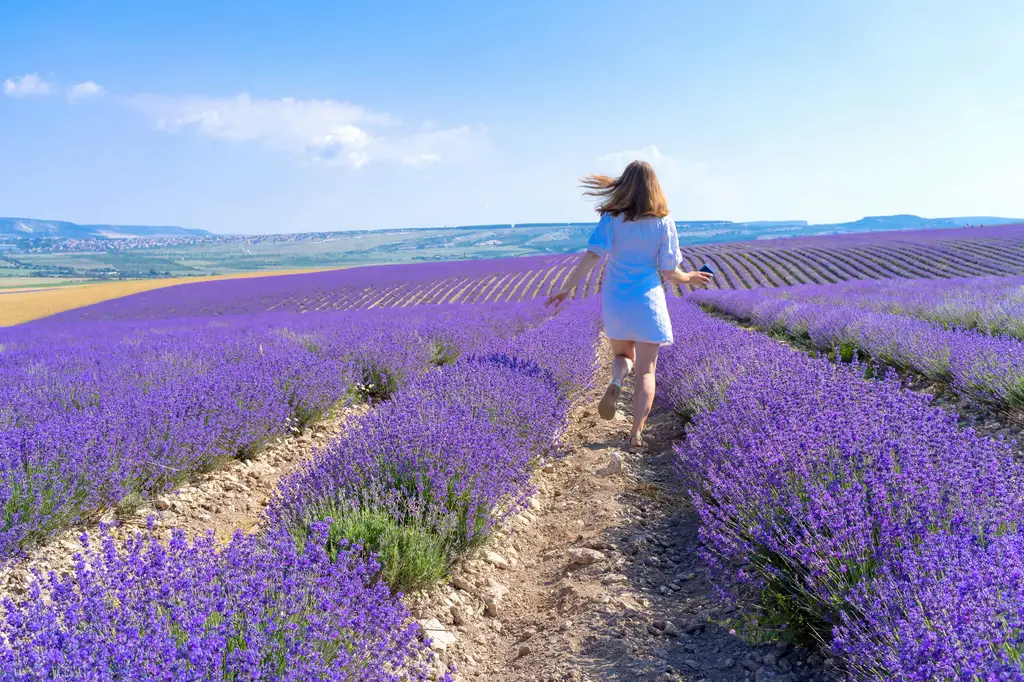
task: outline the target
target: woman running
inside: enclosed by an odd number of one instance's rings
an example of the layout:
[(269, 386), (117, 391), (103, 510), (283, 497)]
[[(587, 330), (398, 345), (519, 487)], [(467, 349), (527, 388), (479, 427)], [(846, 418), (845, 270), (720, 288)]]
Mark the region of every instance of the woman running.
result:
[(597, 210), (601, 217), (589, 240), (587, 249), (560, 290), (549, 297), (547, 304), (561, 305), (603, 255), (608, 257), (602, 290), (604, 329), (613, 353), (612, 380), (599, 404), (598, 411), (603, 419), (613, 419), (625, 376), (635, 369), (633, 424), (630, 435), (630, 450), (636, 453), (646, 448), (642, 433), (655, 396), (655, 373), (659, 348), (674, 341), (661, 279), (677, 285), (706, 285), (712, 276), (704, 272), (684, 272), (679, 269), (681, 261), (677, 232), (659, 182), (651, 165), (639, 160), (629, 164), (618, 178), (591, 174), (582, 180), (586, 195), (599, 197)]

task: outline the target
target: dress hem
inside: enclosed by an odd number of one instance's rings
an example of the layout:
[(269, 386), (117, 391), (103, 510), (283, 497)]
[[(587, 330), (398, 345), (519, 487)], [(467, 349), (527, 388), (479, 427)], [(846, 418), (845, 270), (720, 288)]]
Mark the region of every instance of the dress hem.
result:
[(633, 342), (657, 344), (661, 346), (673, 345), (675, 339), (669, 340), (651, 340), (635, 338), (628, 338), (616, 336), (609, 336), (606, 332), (606, 337), (610, 339), (622, 341), (631, 341)]

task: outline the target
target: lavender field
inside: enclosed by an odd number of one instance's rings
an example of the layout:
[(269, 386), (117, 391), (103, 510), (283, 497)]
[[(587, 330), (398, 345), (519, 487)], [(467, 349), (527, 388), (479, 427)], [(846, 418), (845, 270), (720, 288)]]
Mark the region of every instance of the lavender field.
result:
[[(484, 540), (493, 525), (520, 506), (530, 490), (530, 464), (551, 452), (570, 403), (591, 379), (598, 317), (592, 304), (551, 318), (538, 306), (483, 306), (467, 321), (461, 308), (294, 315), (289, 313), (147, 322), (44, 322), (5, 330), (0, 341), (3, 374), (0, 455), (4, 517), (0, 549), (7, 560), (56, 531), (98, 517), (106, 508), (154, 496), (229, 458), (245, 458), (276, 434), (301, 429), (337, 405), (358, 400), (377, 406), (328, 452), (282, 487), (285, 494), (269, 513), (274, 520), (262, 540), (240, 535), (225, 549), (179, 537), (167, 548), (142, 539), (122, 548), (105, 540), (76, 575), (54, 581), (18, 604), (8, 602), (0, 664), (5, 679), (207, 679), (221, 676), (268, 679), (392, 679), (391, 669), (419, 679), (421, 645), (408, 628), (408, 616), (389, 591), (438, 580), (459, 553)], [(427, 568), (409, 577), (392, 572), (393, 554), (410, 545)], [(499, 469), (492, 457), (499, 452), (507, 461)], [(348, 541), (359, 542), (366, 551), (352, 552)]]
[[(571, 416), (594, 387), (601, 334), (598, 273), (561, 310), (545, 309), (540, 300), (567, 276), (572, 259), (554, 256), (503, 261), (397, 266), (184, 285), (129, 296), (0, 331), (0, 557), (9, 564), (68, 529), (89, 530), (88, 546), (71, 573), (42, 575), (26, 594), (5, 596), (0, 624), (0, 671), (4, 680), (418, 680), (438, 675), (403, 596), (438, 584), (530, 502), (537, 467), (560, 459)], [(688, 263), (712, 262), (719, 268), (719, 289), (678, 295), (669, 302), (678, 343), (664, 349), (659, 365), (659, 409), (677, 416), (674, 460), (700, 524), (701, 552), (723, 593), (749, 615), (751, 632), (823, 651), (852, 680), (1024, 680), (1024, 471), (1011, 443), (961, 426), (956, 413), (939, 407), (895, 375), (929, 376), (963, 400), (1009, 414), (1024, 405), (1023, 228), (1006, 227), (958, 232), (848, 236), (687, 249)], [(233, 460), (251, 458), (282, 434), (301, 434), (336, 411), (359, 403), (363, 408), (322, 448), (279, 483), (257, 534), (238, 533), (226, 544), (176, 531), (119, 541), (96, 527), (111, 511), (143, 504)], [(738, 319), (818, 352), (814, 356), (733, 323)]]

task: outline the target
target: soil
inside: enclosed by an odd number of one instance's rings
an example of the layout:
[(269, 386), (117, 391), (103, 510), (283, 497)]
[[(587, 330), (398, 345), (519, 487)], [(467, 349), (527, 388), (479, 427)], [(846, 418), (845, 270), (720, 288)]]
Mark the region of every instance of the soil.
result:
[[(591, 403), (574, 411), (566, 438), (566, 457), (542, 467), (537, 476), (538, 492), (529, 507), (497, 534), (487, 548), (455, 568), (452, 582), (407, 600), (439, 652), (438, 674), (447, 668), (456, 680), (483, 680), (499, 682), (634, 680), (726, 681), (731, 680), (832, 680), (838, 675), (830, 659), (782, 644), (755, 645), (732, 633), (728, 623), (740, 613), (718, 597), (709, 580), (709, 569), (698, 554), (698, 518), (674, 468), (671, 444), (683, 436), (673, 415), (655, 412), (648, 425), (649, 452), (638, 456), (625, 453), (632, 399), (631, 382), (627, 382), (615, 420), (603, 421), (595, 414), (597, 401), (609, 377), (605, 369)], [(621, 472), (608, 465), (617, 457), (621, 463)]]

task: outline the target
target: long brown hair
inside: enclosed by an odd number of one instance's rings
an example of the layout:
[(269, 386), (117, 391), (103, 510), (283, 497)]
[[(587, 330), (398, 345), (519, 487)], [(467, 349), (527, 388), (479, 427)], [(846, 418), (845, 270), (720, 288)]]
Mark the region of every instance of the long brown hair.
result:
[(630, 163), (618, 178), (591, 174), (581, 180), (581, 184), (586, 190), (583, 195), (598, 197), (602, 199), (597, 208), (599, 214), (623, 215), (626, 221), (632, 221), (642, 217), (666, 217), (670, 212), (658, 179), (651, 165), (644, 161), (636, 160)]

